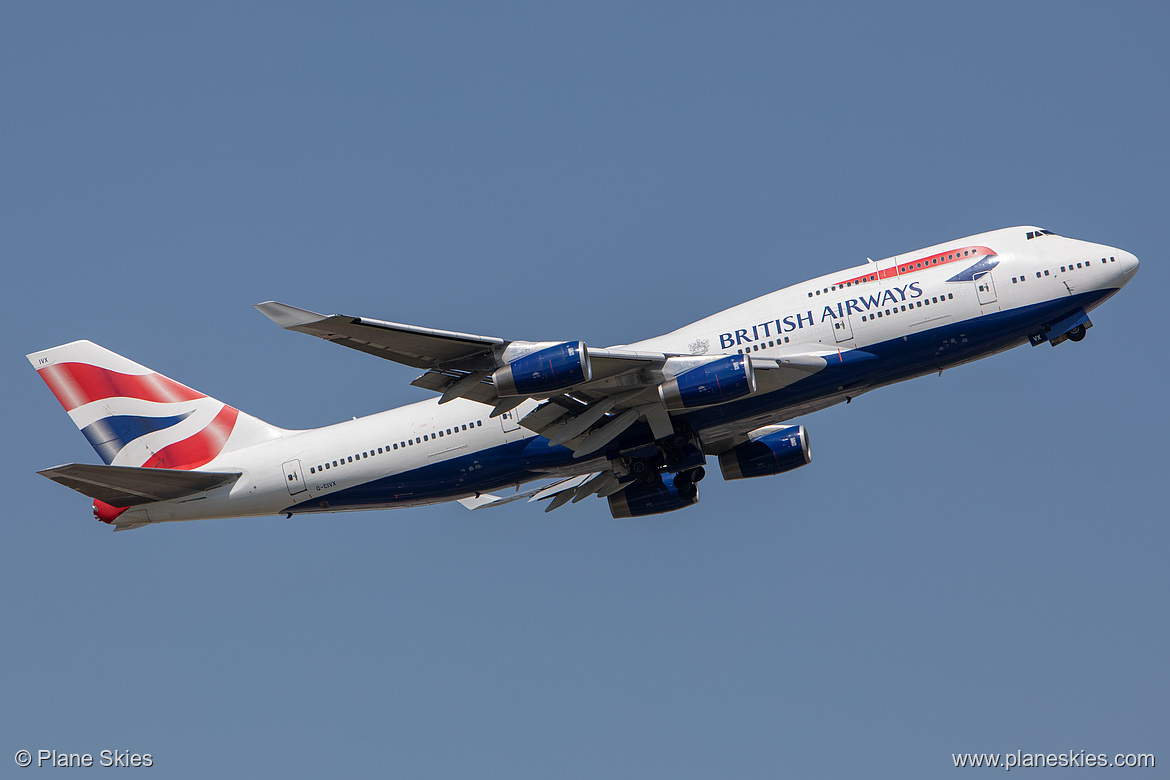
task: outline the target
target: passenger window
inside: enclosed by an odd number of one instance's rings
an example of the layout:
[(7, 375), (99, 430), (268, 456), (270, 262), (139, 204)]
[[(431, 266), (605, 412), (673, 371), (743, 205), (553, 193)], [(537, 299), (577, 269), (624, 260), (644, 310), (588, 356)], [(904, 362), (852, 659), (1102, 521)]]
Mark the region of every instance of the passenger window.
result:
[(313, 474), (315, 473), (315, 468), (313, 467), (310, 468), (310, 473)]
[(1043, 273), (1044, 275), (1045, 276), (1049, 276), (1049, 270), (1047, 269), (1045, 269)]

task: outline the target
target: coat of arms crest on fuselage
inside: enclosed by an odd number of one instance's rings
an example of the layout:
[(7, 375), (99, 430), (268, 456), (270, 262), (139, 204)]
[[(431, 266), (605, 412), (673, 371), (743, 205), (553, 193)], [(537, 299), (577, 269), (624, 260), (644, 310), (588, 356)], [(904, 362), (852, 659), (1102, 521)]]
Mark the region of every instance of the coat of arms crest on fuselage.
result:
[(688, 345), (692, 355), (697, 355), (706, 354), (709, 348), (710, 342), (706, 339), (697, 339)]

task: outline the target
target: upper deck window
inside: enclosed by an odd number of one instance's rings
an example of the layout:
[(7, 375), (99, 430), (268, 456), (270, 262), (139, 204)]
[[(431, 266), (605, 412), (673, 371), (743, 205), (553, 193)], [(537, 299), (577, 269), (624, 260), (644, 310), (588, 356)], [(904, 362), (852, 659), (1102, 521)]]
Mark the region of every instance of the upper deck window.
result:
[(1027, 241), (1042, 236), (1055, 236), (1056, 234), (1050, 231), (1046, 230), (1038, 230), (1036, 231), (1028, 231), (1026, 235)]

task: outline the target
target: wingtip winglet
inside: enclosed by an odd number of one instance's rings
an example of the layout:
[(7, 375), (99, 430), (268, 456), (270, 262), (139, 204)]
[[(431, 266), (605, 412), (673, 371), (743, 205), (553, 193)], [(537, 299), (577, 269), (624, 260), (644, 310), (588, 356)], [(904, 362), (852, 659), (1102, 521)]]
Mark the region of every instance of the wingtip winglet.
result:
[(267, 301), (253, 306), (280, 327), (289, 329), (326, 319), (325, 315), (274, 301)]

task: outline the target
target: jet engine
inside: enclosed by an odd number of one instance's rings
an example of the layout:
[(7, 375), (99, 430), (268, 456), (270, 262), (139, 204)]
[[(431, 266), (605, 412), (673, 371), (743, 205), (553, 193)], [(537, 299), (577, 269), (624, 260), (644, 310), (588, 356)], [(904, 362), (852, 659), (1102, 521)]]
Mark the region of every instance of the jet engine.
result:
[(780, 427), (760, 437), (737, 446), (719, 456), (720, 469), (725, 480), (732, 480), (780, 474), (808, 464), (812, 460), (808, 435), (803, 426)]
[(611, 514), (615, 519), (637, 517), (674, 511), (697, 503), (698, 499), (696, 480), (692, 472), (682, 472), (672, 478), (667, 474), (663, 476), (667, 478), (652, 484), (637, 480), (621, 491), (608, 497)]
[(590, 381), (592, 374), (588, 353), (584, 342), (576, 341), (554, 345), (530, 353), (511, 362), (493, 373), (492, 378), (500, 396), (531, 396), (550, 393)]
[(755, 392), (756, 382), (750, 359), (744, 355), (736, 354), (715, 360), (685, 371), (659, 386), (659, 396), (668, 410), (681, 410), (723, 403)]

